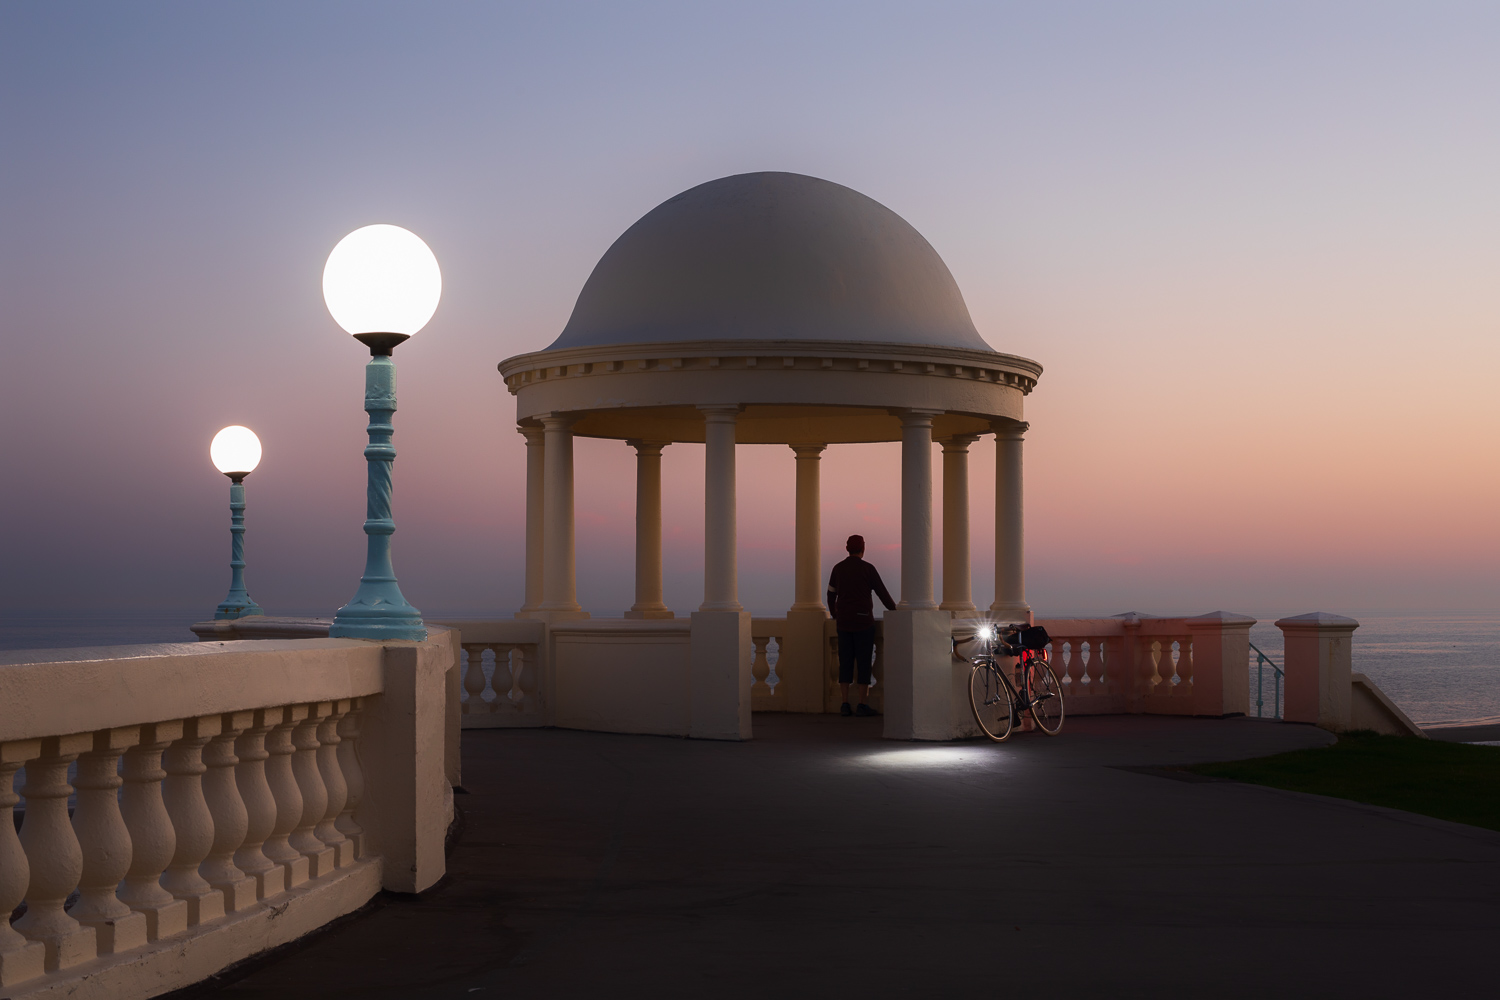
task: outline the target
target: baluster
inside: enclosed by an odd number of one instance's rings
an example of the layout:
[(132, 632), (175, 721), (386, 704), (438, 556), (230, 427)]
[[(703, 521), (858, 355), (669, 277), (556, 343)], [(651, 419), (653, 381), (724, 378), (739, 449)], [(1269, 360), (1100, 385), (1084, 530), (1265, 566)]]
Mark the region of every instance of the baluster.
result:
[(538, 677), (537, 664), (538, 648), (534, 643), (516, 647), (512, 668), (517, 678), (517, 684), (521, 696), (519, 706), (523, 713), (530, 714), (539, 712), (541, 708), (538, 696)]
[(236, 750), (237, 738), (254, 723), (254, 713), (246, 711), (226, 714), (222, 718), (221, 732), (210, 741), (203, 751), (203, 762), (207, 770), (202, 780), (204, 797), (212, 819), (214, 834), (210, 850), (199, 870), (203, 878), (221, 893), (226, 913), (238, 912), (256, 902), (258, 894), (256, 880), (235, 863), (236, 852), (245, 844), (249, 830), (249, 811), (238, 787), (236, 771), (239, 760)]
[(307, 717), (293, 730), (293, 745), (292, 768), (303, 802), (301, 817), (289, 838), (290, 845), (309, 859), (309, 877), (316, 878), (329, 874), (334, 868), (335, 853), (314, 832), (328, 805), (327, 790), (318, 767), (316, 752), (319, 746), (318, 726), (332, 712), (331, 702), (309, 704)]
[(516, 646), (496, 644), (491, 647), (493, 651), (494, 661), (490, 684), (495, 696), (492, 711), (511, 713), (519, 710), (523, 696), (518, 688), (512, 659)]
[(1179, 692), (1183, 697), (1191, 697), (1193, 689), (1194, 666), (1192, 640), (1190, 635), (1179, 640), (1179, 654), (1177, 666), (1177, 672), (1181, 682)]
[(202, 777), (206, 770), (202, 760), (204, 748), (212, 737), (221, 734), (222, 717), (210, 716), (185, 720), (183, 737), (173, 743), (163, 755), (163, 768), (167, 775), (163, 782), (163, 799), (173, 823), (176, 840), (173, 858), (161, 878), (161, 886), (188, 903), (188, 922), (190, 927), (224, 917), (223, 893), (213, 888), (199, 873), (199, 866), (213, 847), (214, 823), (203, 792)]
[(350, 708), (349, 700), (342, 700), (333, 704), (331, 713), (319, 723), (317, 734), (319, 741), (316, 757), (319, 772), (326, 790), (327, 804), (313, 832), (333, 853), (333, 867), (344, 867), (353, 862), (353, 848), (351, 842), (337, 827), (336, 820), (343, 810), (347, 797), (347, 786), (339, 763), (338, 748), (342, 741), (338, 731), (339, 724)]
[(1158, 686), (1162, 683), (1163, 679), (1160, 672), (1160, 664), (1163, 657), (1163, 646), (1160, 641), (1154, 640), (1148, 644), (1148, 658), (1151, 669), (1151, 673), (1147, 680), (1148, 694), (1155, 694)]
[(188, 903), (176, 898), (161, 886), (160, 877), (176, 852), (176, 837), (172, 820), (163, 801), (162, 781), (167, 775), (161, 768), (162, 755), (184, 732), (183, 721), (142, 725), (140, 743), (126, 751), (122, 771), (124, 786), (121, 807), (132, 845), (131, 864), (118, 890), (118, 897), (133, 909), (146, 915), (148, 940), (154, 941), (186, 931), (188, 924)]
[(1094, 692), (1100, 694), (1106, 694), (1111, 680), (1106, 656), (1107, 641), (1103, 639), (1096, 639), (1093, 643), (1093, 661), (1091, 665), (1094, 671)]
[(766, 683), (770, 670), (767, 654), (767, 648), (769, 641), (769, 637), (758, 637), (752, 636), (753, 652), (752, 671), (752, 696), (766, 696), (770, 694), (770, 689)]
[(262, 849), (266, 855), (285, 869), (285, 888), (291, 889), (307, 881), (309, 877), (309, 859), (289, 844), (289, 836), (301, 821), (303, 801), (293, 769), (292, 758), (296, 750), (292, 741), (292, 732), (308, 715), (308, 705), (296, 705), (283, 708), (281, 721), (271, 729), (266, 738), (266, 748), (269, 756), (265, 763), (266, 775), (276, 806), (276, 816), (273, 828)]
[(1097, 668), (1097, 653), (1098, 643), (1080, 639), (1081, 650), (1080, 659), (1082, 673), (1080, 680), (1082, 687), (1082, 693), (1099, 693), (1095, 683), (1096, 679), (1093, 675)]
[(1062, 666), (1062, 675), (1058, 679), (1065, 694), (1072, 693), (1072, 685), (1079, 678), (1083, 671), (1081, 663), (1082, 657), (1079, 639), (1065, 641), (1064, 655), (1061, 663), (1055, 666)]
[(46, 950), (43, 944), (27, 940), (10, 925), (9, 916), (25, 897), (30, 877), (28, 861), (14, 825), (14, 807), (19, 800), (14, 787), (15, 775), (21, 766), (41, 753), (41, 740), (26, 740), (0, 744), (0, 988), (9, 987), (43, 975), (46, 968)]
[(780, 636), (771, 636), (775, 646), (775, 657), (771, 660), (768, 649), (768, 658), (770, 669), (767, 682), (773, 694), (782, 679), (777, 671), (780, 661), (784, 638)]
[[(494, 706), (484, 701), (483, 695), (486, 685), (483, 669), (483, 656), (486, 646), (481, 644), (464, 644), (463, 648), (467, 655), (468, 660), (463, 679), (468, 697), (463, 706), (463, 714), (483, 714), (492, 711)], [(498, 654), (496, 659), (498, 671)]]
[(66, 900), (79, 883), (83, 868), (82, 851), (68, 817), (68, 799), (73, 790), (68, 781), (68, 767), (79, 755), (93, 746), (92, 733), (42, 738), (40, 756), (26, 763), (26, 782), (22, 790), (28, 805), (19, 838), (24, 848), (30, 871), (25, 915), (13, 925), (15, 930), (45, 946), (45, 964), (48, 971), (66, 969), (96, 958), (96, 929), (83, 925), (63, 910)]
[(239, 761), (235, 769), (236, 787), (247, 811), (247, 829), (242, 843), (234, 855), (234, 864), (254, 880), (257, 900), (262, 900), (283, 892), (286, 887), (284, 868), (264, 853), (263, 846), (274, 829), (277, 816), (277, 804), (267, 779), (266, 764), (269, 754), (266, 749), (266, 740), (269, 733), (282, 719), (284, 710), (279, 708), (254, 711), (250, 727), (236, 740), (235, 751)]
[(79, 886), (80, 897), (69, 912), (74, 919), (95, 929), (99, 956), (117, 954), (145, 945), (149, 941), (146, 916), (130, 909), (117, 895), (118, 884), (129, 870), (132, 856), (132, 842), (120, 808), (118, 789), (124, 784), (117, 771), (124, 751), (140, 741), (140, 726), (101, 730), (93, 735), (93, 748), (79, 758), (75, 787), (78, 795), (72, 824), (82, 849), (83, 866)]
[(357, 859), (363, 852), (363, 831), (352, 815), (362, 799), (364, 787), (363, 773), (358, 757), (358, 739), (360, 732), (360, 714), (362, 699), (351, 699), (350, 711), (338, 722), (338, 729), (341, 740), (337, 747), (338, 762), (346, 784), (347, 794), (343, 807), (335, 823), (336, 827), (348, 840), (351, 846), (351, 857)]

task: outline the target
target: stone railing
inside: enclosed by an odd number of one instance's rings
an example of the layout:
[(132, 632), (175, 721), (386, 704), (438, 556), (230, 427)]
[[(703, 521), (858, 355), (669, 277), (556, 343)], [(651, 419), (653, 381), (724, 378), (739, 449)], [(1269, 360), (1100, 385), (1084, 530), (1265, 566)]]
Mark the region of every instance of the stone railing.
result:
[(542, 622), (525, 620), (443, 622), (459, 631), (463, 648), (461, 728), (539, 727), (547, 724), (541, 682), (546, 651), (546, 627)]
[(285, 943), (362, 906), (380, 889), (419, 893), (440, 879), (453, 790), (447, 781), (447, 686), (456, 652), (452, 634), (438, 628), (424, 643), (379, 643), (336, 639), (237, 641), (0, 653), (0, 913), (23, 909), (20, 919), (0, 925), (0, 987), (5, 997), (145, 998), (191, 984), (255, 953)]

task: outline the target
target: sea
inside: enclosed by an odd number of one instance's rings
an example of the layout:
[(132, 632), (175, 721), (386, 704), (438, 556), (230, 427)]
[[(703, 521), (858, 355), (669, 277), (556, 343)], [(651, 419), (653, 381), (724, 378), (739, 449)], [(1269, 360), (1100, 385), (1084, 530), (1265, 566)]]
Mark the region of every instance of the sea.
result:
[[(1340, 611), (1362, 623), (1354, 634), (1353, 669), (1367, 675), (1420, 726), (1431, 727), (1500, 724), (1500, 610), (1471, 611)], [(30, 614), (0, 613), (0, 650), (75, 647), (196, 641), (188, 626), (207, 617), (201, 608), (173, 612), (113, 613), (66, 611)], [(1275, 664), (1282, 663), (1282, 636), (1273, 621), (1306, 609), (1275, 612), (1245, 612), (1258, 620), (1251, 630), (1251, 642)], [(1252, 715), (1257, 701), (1257, 680), (1261, 680), (1265, 716), (1274, 715), (1274, 680), (1269, 667), (1258, 673), (1252, 653), (1250, 684)], [(1037, 617), (1104, 617), (1108, 614), (1038, 611)], [(461, 614), (427, 614), (433, 620), (480, 617)]]

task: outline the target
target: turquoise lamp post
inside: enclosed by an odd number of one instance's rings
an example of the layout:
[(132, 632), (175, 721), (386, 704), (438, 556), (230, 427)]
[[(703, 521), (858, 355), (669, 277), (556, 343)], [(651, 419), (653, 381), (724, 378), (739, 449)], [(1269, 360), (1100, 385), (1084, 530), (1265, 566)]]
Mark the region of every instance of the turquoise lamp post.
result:
[(441, 295), (441, 276), (437, 261), (428, 246), (415, 234), (393, 225), (370, 225), (347, 235), (331, 252), (323, 276), (324, 298), (335, 321), (369, 349), (372, 357), (366, 366), (365, 409), (369, 413), (367, 458), (367, 562), (354, 598), (339, 610), (329, 631), (330, 637), (373, 639), (425, 640), (427, 633), (419, 611), (407, 602), (398, 587), (391, 559), (392, 512), (393, 418), (396, 407), (393, 349), (425, 326), (435, 311)]
[(249, 596), (244, 583), (245, 494), (243, 480), (257, 467), (262, 455), (262, 446), (257, 436), (245, 426), (233, 425), (221, 429), (211, 441), (210, 456), (216, 468), (231, 479), (230, 498), (232, 543), (231, 554), (231, 583), (228, 596), (216, 609), (214, 619), (234, 619), (265, 614)]

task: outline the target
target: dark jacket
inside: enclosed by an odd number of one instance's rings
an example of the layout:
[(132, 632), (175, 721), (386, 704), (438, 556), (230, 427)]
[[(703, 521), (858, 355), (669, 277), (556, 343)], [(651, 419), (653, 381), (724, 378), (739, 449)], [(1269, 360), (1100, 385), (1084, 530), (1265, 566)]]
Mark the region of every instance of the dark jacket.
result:
[(835, 565), (831, 573), (827, 596), (829, 609), (839, 631), (861, 631), (875, 627), (872, 592), (879, 596), (886, 609), (894, 609), (896, 604), (885, 587), (876, 568), (860, 557), (852, 555)]

